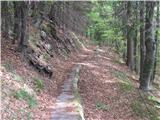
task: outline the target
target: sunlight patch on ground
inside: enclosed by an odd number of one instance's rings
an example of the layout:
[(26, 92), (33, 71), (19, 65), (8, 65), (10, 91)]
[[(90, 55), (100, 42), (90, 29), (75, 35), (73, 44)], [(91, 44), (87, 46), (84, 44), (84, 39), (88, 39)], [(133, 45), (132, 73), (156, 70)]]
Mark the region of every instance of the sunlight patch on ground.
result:
[(107, 60), (111, 60), (111, 58), (105, 57), (104, 57), (100, 55), (100, 56), (97, 57)]
[(106, 52), (102, 49), (98, 48), (97, 51), (103, 53), (104, 53)]
[(83, 57), (87, 57), (89, 55), (85, 55), (81, 54), (77, 56)]
[(99, 68), (99, 66), (94, 65), (90, 63), (77, 63), (80, 65), (86, 66), (92, 68)]

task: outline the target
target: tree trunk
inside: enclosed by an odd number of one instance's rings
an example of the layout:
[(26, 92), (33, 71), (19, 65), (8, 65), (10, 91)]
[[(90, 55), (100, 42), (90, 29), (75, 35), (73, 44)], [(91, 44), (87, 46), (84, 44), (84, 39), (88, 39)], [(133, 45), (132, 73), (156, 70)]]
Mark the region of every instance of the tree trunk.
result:
[(23, 54), (26, 48), (27, 48), (28, 40), (27, 23), (28, 19), (27, 21), (28, 15), (28, 2), (23, 1), (23, 3), (22, 1), (20, 6), (21, 14), (21, 35), (19, 47), (20, 52), (23, 52)]
[(131, 16), (132, 12), (131, 5), (131, 1), (128, 1), (127, 4), (127, 15), (128, 19), (127, 26), (127, 63), (126, 63), (130, 70), (134, 70), (134, 63), (135, 65), (134, 60), (134, 47), (133, 32), (133, 25)]
[(146, 52), (145, 41), (145, 23), (144, 25), (145, 21), (145, 3), (146, 2), (142, 1), (140, 3), (140, 25), (141, 23), (140, 28), (140, 78), (143, 76), (141, 76), (143, 72), (143, 71), (145, 56)]
[(135, 28), (134, 34), (135, 32), (134, 37), (134, 69), (137, 74), (139, 71), (138, 63), (137, 54), (137, 45), (138, 41), (137, 43), (138, 39), (138, 34), (137, 21), (139, 20), (138, 15), (138, 11), (137, 11), (139, 7), (139, 5), (137, 1), (136, 0), (136, 5), (135, 12), (134, 12), (136, 15), (134, 25), (134, 30)]
[[(156, 55), (158, 55), (158, 35), (159, 21), (159, 1), (157, 1), (157, 11), (156, 15), (157, 13), (156, 20), (156, 32), (155, 37), (156, 51)], [(158, 60), (156, 56), (154, 64), (154, 68), (152, 77), (151, 81), (154, 82), (156, 72), (157, 60)]]
[(145, 40), (146, 50), (146, 54), (144, 62), (143, 72), (141, 74), (143, 75), (140, 75), (140, 89), (144, 90), (148, 90), (152, 89), (150, 87), (151, 83), (150, 83), (153, 70), (154, 70), (155, 53), (155, 41), (154, 37), (153, 22), (153, 18), (154, 12), (155, 2), (147, 1), (146, 4), (146, 14), (145, 23), (146, 21), (145, 28)]
[(13, 32), (14, 34), (14, 38), (12, 42), (14, 44), (17, 39), (19, 39), (20, 35), (20, 14), (21, 16), (20, 10), (20, 6), (19, 2), (14, 1), (13, 3), (14, 5), (14, 28)]
[[(7, 38), (9, 38), (9, 10), (8, 1), (2, 1), (2, 10), (1, 8), (2, 12), (2, 27), (3, 35)], [(3, 20), (3, 18), (4, 18), (4, 19)]]

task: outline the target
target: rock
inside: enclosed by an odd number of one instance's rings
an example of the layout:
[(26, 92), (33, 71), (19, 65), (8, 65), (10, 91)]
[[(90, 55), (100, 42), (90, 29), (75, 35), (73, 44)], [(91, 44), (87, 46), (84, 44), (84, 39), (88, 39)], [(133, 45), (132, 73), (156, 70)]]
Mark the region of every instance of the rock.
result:
[(44, 31), (41, 31), (41, 37), (44, 41), (46, 39), (47, 35)]

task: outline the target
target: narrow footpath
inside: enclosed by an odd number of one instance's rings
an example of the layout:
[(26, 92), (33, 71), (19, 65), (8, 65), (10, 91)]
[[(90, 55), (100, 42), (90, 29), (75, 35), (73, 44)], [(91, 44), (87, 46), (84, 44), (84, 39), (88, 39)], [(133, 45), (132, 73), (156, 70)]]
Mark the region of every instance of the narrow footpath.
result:
[[(52, 120), (85, 120), (100, 120), (134, 120), (138, 119), (132, 111), (131, 105), (137, 98), (137, 93), (135, 88), (137, 85), (136, 81), (132, 81), (132, 83), (130, 86), (132, 90), (129, 89), (127, 92), (124, 87), (123, 80), (118, 80), (116, 76), (118, 74), (125, 74), (127, 79), (127, 76), (131, 76), (130, 72), (127, 67), (123, 63), (119, 63), (119, 58), (115, 52), (109, 48), (101, 48), (101, 49), (93, 47), (88, 49), (86, 48), (84, 51), (77, 55), (79, 60), (75, 62), (71, 61), (73, 65), (72, 70), (68, 71), (69, 73), (68, 77), (63, 83), (61, 87), (61, 92), (57, 98), (56, 102), (53, 106)], [(79, 110), (80, 105), (75, 102), (76, 98), (75, 96), (73, 84), (77, 76), (75, 71), (78, 71), (79, 76), (79, 80), (77, 84), (78, 89), (76, 90), (80, 92), (82, 104), (83, 109)], [(76, 67), (80, 65), (82, 67)], [(131, 81), (125, 81), (130, 82)]]

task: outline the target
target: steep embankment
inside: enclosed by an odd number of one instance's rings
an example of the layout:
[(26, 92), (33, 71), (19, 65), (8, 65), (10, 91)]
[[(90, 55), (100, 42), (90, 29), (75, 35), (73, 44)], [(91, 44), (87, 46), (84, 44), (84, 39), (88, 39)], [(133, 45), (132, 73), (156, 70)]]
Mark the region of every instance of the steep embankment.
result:
[(26, 119), (47, 120), (51, 118), (52, 109), (49, 107), (53, 105), (59, 92), (61, 88), (59, 87), (63, 82), (68, 75), (68, 70), (69, 72), (73, 65), (71, 62), (75, 61), (75, 62), (79, 60), (79, 57), (77, 57), (77, 52), (81, 52), (82, 44), (77, 36), (72, 32), (68, 30), (62, 30), (57, 26), (55, 27), (56, 31), (53, 36), (50, 32), (54, 30), (47, 21), (43, 21), (41, 27), (39, 28), (30, 23), (29, 32), (29, 36), (28, 47), (26, 52), (25, 57), (17, 51), (18, 43), (14, 44), (16, 45), (11, 44), (10, 40), (6, 40), (5, 38), (2, 38), (2, 49), (1, 53), (2, 59), (1, 57), (2, 62), (1, 71), (2, 99), (2, 119), (19, 119), (23, 118)]

